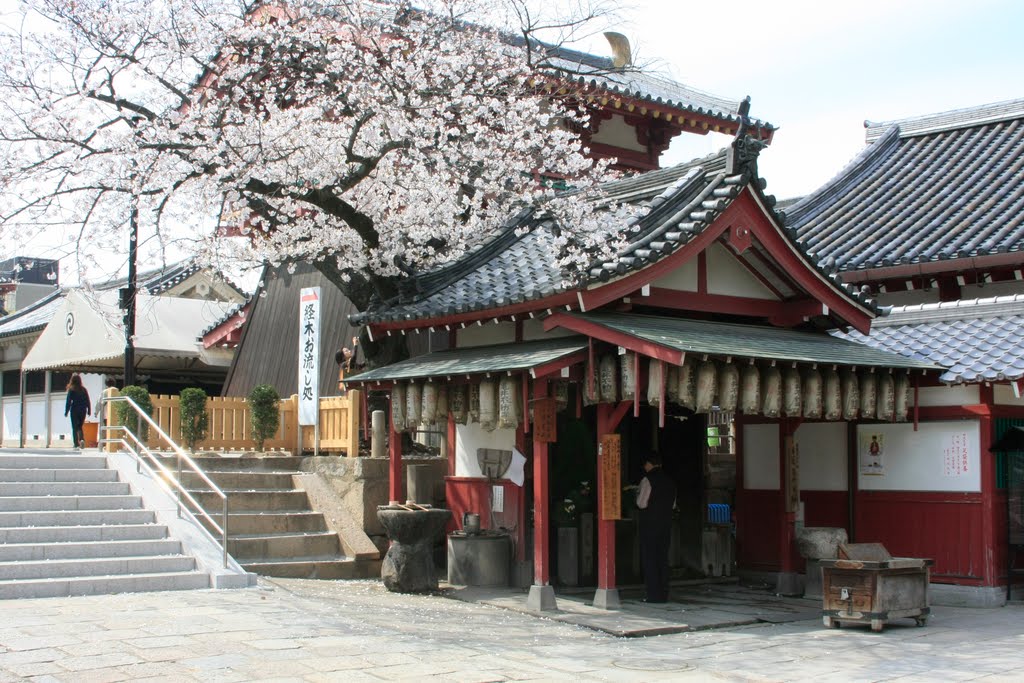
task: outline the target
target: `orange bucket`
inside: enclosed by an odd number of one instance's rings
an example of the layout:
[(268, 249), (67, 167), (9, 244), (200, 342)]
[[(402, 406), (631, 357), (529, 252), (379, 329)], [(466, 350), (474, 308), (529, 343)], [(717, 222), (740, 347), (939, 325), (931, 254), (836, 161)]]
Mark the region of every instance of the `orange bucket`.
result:
[(83, 423), (83, 436), (87, 448), (94, 448), (98, 446), (98, 431), (99, 423), (94, 421), (87, 421)]

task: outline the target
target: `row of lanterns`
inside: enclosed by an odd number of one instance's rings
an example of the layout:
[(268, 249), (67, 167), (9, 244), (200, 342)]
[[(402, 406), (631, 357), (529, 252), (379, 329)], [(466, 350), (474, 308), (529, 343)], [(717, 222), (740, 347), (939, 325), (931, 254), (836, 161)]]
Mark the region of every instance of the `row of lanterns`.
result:
[[(738, 411), (750, 415), (797, 417), (832, 420), (872, 419), (906, 421), (912, 400), (910, 379), (907, 373), (837, 371), (832, 369), (760, 367), (708, 360), (700, 362), (688, 357), (681, 367), (652, 359), (648, 364), (647, 403), (657, 406), (661, 400), (664, 380), (664, 399), (699, 413), (707, 413), (715, 407), (724, 411)], [(617, 355), (609, 354), (599, 358), (595, 383), (586, 382), (583, 399), (587, 404), (634, 400), (637, 389), (636, 360), (632, 351)]]
[[(906, 421), (912, 401), (910, 377), (904, 371), (895, 373), (828, 369), (763, 367), (708, 360), (698, 362), (688, 357), (681, 367), (650, 359), (648, 367), (647, 402), (656, 407), (662, 399), (662, 381), (665, 400), (702, 414), (715, 409), (769, 417), (797, 417), (832, 420), (876, 419), (886, 421)], [(446, 422), (449, 411), (457, 424), (478, 423), (488, 432), (497, 428), (516, 428), (523, 419), (520, 377), (506, 376), (467, 384), (449, 384), (434, 382), (395, 384), (391, 392), (391, 415), (395, 430), (402, 431)], [(599, 358), (595, 382), (583, 381), (583, 400), (587, 405), (635, 400), (637, 390), (636, 359), (632, 352), (617, 355), (609, 354)], [(568, 406), (568, 381), (553, 384), (558, 411)]]

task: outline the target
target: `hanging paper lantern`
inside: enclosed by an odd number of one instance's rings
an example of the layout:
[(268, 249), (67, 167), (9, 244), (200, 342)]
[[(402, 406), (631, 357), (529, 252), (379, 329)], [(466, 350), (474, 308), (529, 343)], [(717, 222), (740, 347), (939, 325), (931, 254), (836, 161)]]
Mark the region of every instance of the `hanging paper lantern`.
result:
[(804, 374), (803, 381), (803, 416), (807, 418), (814, 419), (820, 418), (822, 414), (823, 404), (823, 391), (821, 374), (817, 370), (811, 369)]
[(448, 386), (444, 384), (440, 384), (438, 388), (437, 399), (436, 422), (446, 422), (449, 414)]
[(842, 394), (840, 377), (835, 370), (828, 370), (823, 373), (823, 418), (830, 421), (836, 421), (842, 418)]
[(450, 410), (454, 423), (463, 425), (467, 424), (468, 418), (468, 402), (467, 389), (466, 385), (450, 385), (448, 398)]
[(682, 366), (679, 367), (677, 388), (678, 402), (681, 406), (694, 411), (696, 407), (696, 362), (689, 358), (686, 358)]
[(894, 411), (895, 419), (900, 422), (907, 421), (910, 407), (912, 401), (911, 396), (912, 387), (908, 373), (898, 373), (894, 382)]
[(739, 371), (735, 364), (731, 363), (727, 363), (719, 366), (718, 371), (718, 390), (717, 399), (720, 410), (725, 411), (735, 411), (737, 406), (739, 391)]
[(608, 354), (602, 357), (599, 366), (599, 392), (600, 402), (605, 403), (613, 403), (618, 402), (618, 364), (615, 355)]
[(470, 422), (480, 422), (480, 387), (478, 383), (470, 383), (468, 393), (469, 397), (468, 404), (468, 418)]
[(778, 368), (771, 367), (764, 370), (762, 377), (762, 412), (764, 416), (773, 418), (779, 416), (781, 412), (782, 396), (783, 391), (782, 386), (782, 375)]
[(706, 361), (701, 363), (697, 370), (696, 385), (696, 412), (701, 413), (706, 413), (710, 411), (714, 404), (717, 387), (717, 370), (714, 361)]
[(841, 376), (842, 406), (842, 417), (846, 420), (854, 420), (858, 418), (860, 410), (860, 384), (857, 376), (852, 370), (845, 370)]
[(876, 419), (890, 421), (893, 419), (895, 409), (894, 384), (892, 376), (889, 373), (879, 374), (877, 381)]
[(406, 395), (406, 425), (408, 429), (412, 429), (420, 424), (422, 405), (422, 386), (414, 382), (410, 382), (407, 388)]
[(665, 364), (666, 379), (665, 383), (666, 387), (666, 391), (665, 396), (666, 400), (672, 403), (678, 403), (679, 393), (679, 379), (680, 369), (677, 365)]
[(493, 431), (497, 425), (497, 384), (494, 380), (488, 379), (480, 382), (478, 391), (479, 409), (479, 421), (482, 428), (486, 431)]
[(391, 409), (392, 429), (397, 432), (403, 432), (406, 428), (406, 387), (402, 384), (395, 384), (392, 389), (391, 394)]
[(796, 368), (789, 368), (783, 374), (783, 406), (784, 414), (788, 417), (800, 417), (802, 414), (802, 385), (800, 373)]
[(422, 388), (422, 406), (420, 418), (421, 425), (434, 425), (437, 421), (437, 412), (438, 404), (437, 402), (439, 385), (435, 382), (426, 382)]
[(636, 354), (632, 352), (627, 352), (619, 356), (620, 380), (621, 401), (630, 401), (634, 400), (637, 387), (637, 379), (635, 370)]
[(862, 418), (870, 419), (875, 417), (877, 409), (877, 379), (874, 373), (863, 373), (860, 377), (860, 413)]
[(519, 382), (516, 377), (506, 376), (500, 380), (498, 395), (498, 427), (515, 429), (520, 421), (520, 401)]
[(556, 401), (556, 411), (563, 411), (568, 407), (569, 393), (569, 384), (568, 380), (560, 380), (554, 384), (554, 397)]
[(745, 414), (752, 415), (759, 414), (761, 410), (761, 374), (757, 366), (751, 364), (744, 367), (741, 373), (740, 386), (740, 410)]
[(650, 406), (660, 406), (662, 387), (662, 382), (665, 371), (666, 373), (665, 364), (661, 361), (652, 359), (649, 363), (648, 381), (647, 390), (647, 401)]

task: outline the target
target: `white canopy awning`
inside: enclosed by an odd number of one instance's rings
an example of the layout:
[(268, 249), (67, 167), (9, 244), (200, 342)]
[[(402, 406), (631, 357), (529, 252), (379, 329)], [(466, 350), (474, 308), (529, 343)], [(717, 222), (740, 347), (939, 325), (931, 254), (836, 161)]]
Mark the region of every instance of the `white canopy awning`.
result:
[[(81, 290), (71, 290), (55, 312), (53, 318), (24, 359), (22, 369), (26, 371), (52, 369), (103, 371), (123, 368), (125, 342), (122, 315), (116, 290), (87, 293)], [(223, 317), (234, 304), (204, 300), (139, 294), (137, 298), (135, 348), (136, 366), (141, 369), (184, 369), (198, 366), (226, 367), (230, 364), (232, 352), (224, 349), (204, 349), (199, 338), (204, 330)]]

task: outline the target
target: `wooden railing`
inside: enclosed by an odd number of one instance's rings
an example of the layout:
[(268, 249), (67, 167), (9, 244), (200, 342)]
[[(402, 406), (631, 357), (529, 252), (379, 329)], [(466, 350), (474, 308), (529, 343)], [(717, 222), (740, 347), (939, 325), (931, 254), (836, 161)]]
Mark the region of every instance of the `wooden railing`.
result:
[[(246, 399), (237, 397), (211, 397), (207, 399), (208, 437), (196, 445), (196, 450), (223, 450), (234, 451), (254, 449), (256, 445), (251, 433), (251, 419)], [(349, 391), (346, 396), (320, 398), (320, 452), (343, 453), (351, 457), (358, 455), (359, 439), (359, 391)], [(264, 450), (281, 450), (297, 453), (299, 449), (298, 397), (293, 395), (280, 401), (280, 419), (278, 432), (264, 443)], [(179, 401), (178, 396), (150, 395), (153, 408), (152, 418), (176, 443), (183, 443), (180, 426)], [(314, 430), (312, 426), (302, 427), (301, 448), (306, 451), (314, 450)], [(147, 445), (151, 448), (162, 448), (159, 435), (151, 433)], [(114, 415), (108, 414), (108, 424), (118, 424)]]

